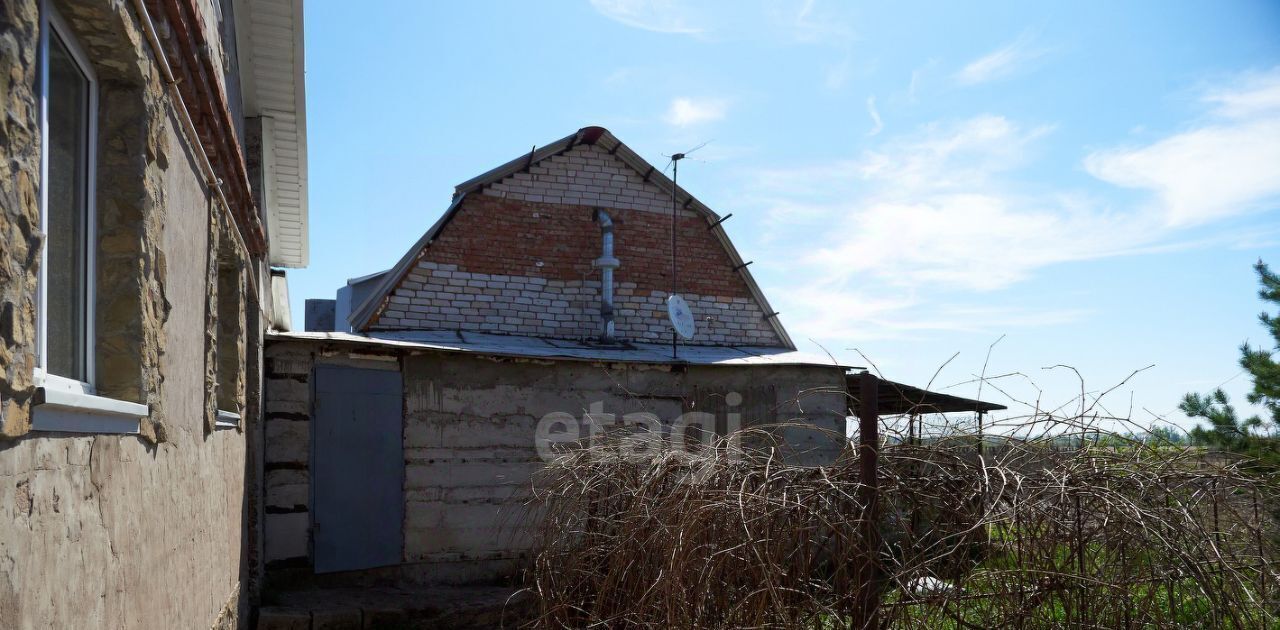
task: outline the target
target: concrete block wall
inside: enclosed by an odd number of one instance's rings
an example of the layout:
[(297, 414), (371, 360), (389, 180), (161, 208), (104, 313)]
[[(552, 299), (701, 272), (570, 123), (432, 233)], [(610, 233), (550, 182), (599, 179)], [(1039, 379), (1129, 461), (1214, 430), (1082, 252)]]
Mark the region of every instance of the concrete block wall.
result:
[(268, 343), (264, 361), (264, 512), (264, 560), (267, 567), (308, 564), (310, 532), (309, 496), (310, 488), (309, 474), (311, 401), (310, 381), (313, 367), (313, 357), (310, 352)]
[[(606, 208), (614, 223), (614, 251), (622, 266), (614, 271), (615, 325), (619, 338), (634, 341), (665, 341), (671, 334), (664, 303), (671, 289), (670, 239), (672, 230), (670, 205), (664, 205), (662, 191), (613, 155), (593, 145), (581, 145), (561, 155), (554, 156), (465, 198), (453, 218), (421, 253), (417, 263), (385, 300), (370, 328), (384, 330), (423, 329), (471, 330), (533, 336), (579, 339), (600, 337), (600, 272), (591, 265), (601, 254), (601, 234), (594, 208)], [(779, 346), (783, 344), (770, 320), (703, 217), (687, 210), (678, 212), (677, 292), (688, 300), (700, 329), (691, 344)]]
[(847, 406), (842, 369), (816, 366), (696, 367), (511, 359), (436, 352), (419, 353), (281, 338), (269, 341), (267, 351), (267, 568), (310, 566), (308, 495), (324, 489), (309, 487), (309, 376), (316, 362), (351, 362), (379, 354), (382, 362), (394, 357), (400, 362), (405, 390), (404, 411), (405, 502), (403, 576), (416, 581), (486, 581), (511, 573), (527, 560), (536, 513), (525, 506), (534, 473), (542, 467), (535, 440), (538, 421), (548, 413), (567, 413), (581, 421), (593, 406), (620, 419), (625, 413), (648, 412), (668, 423), (687, 410), (702, 410), (724, 419), (726, 395), (735, 392), (742, 395), (740, 406), (732, 408), (747, 423), (799, 422), (822, 428), (828, 432), (790, 430), (782, 435), (809, 464), (830, 461), (843, 444), (829, 437), (843, 434)]

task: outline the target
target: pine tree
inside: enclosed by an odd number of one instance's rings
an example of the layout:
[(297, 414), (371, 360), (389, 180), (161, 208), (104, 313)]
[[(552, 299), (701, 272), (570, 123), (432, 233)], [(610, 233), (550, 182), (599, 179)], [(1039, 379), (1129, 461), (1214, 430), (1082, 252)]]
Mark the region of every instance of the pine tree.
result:
[[(1194, 441), (1252, 455), (1265, 460), (1280, 460), (1280, 451), (1277, 447), (1277, 439), (1269, 432), (1280, 426), (1280, 363), (1274, 356), (1280, 349), (1280, 314), (1275, 316), (1263, 311), (1258, 317), (1272, 338), (1272, 348), (1254, 347), (1247, 342), (1241, 345), (1240, 366), (1251, 376), (1253, 387), (1246, 397), (1250, 403), (1262, 407), (1267, 417), (1256, 414), (1242, 421), (1221, 387), (1208, 394), (1187, 393), (1179, 407), (1187, 416), (1208, 420), (1209, 427), (1198, 426), (1190, 432)], [(1260, 260), (1254, 266), (1262, 286), (1258, 294), (1263, 301), (1280, 306), (1280, 278)]]

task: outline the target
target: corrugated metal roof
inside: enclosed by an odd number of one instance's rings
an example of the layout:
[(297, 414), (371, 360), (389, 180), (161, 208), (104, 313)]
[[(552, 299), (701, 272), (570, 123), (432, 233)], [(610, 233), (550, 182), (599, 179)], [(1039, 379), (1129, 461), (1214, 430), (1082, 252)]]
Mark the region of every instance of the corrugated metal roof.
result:
[(237, 4), (237, 36), (240, 54), (241, 80), (246, 116), (261, 116), (263, 120), (264, 207), (266, 211), (271, 265), (286, 267), (305, 267), (309, 263), (307, 176), (307, 154), (302, 0), (249, 0)]
[(367, 334), (332, 332), (297, 331), (270, 333), (268, 339), (343, 343), (394, 349), (447, 351), (493, 356), (628, 363), (742, 366), (775, 365), (797, 365), (847, 368), (829, 357), (775, 347), (679, 346), (673, 360), (671, 345), (638, 343), (623, 346), (594, 344), (574, 341), (455, 331), (378, 332)]

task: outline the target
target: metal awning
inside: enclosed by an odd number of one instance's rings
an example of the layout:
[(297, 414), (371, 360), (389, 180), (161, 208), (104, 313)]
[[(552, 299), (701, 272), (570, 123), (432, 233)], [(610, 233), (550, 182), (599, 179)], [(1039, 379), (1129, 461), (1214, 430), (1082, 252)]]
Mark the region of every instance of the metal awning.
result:
[[(888, 415), (968, 412), (986, 412), (1008, 409), (1004, 405), (930, 391), (917, 387), (883, 379), (878, 379), (877, 396), (877, 411), (880, 416)], [(846, 378), (850, 393), (858, 391), (855, 380), (859, 374), (848, 374)]]

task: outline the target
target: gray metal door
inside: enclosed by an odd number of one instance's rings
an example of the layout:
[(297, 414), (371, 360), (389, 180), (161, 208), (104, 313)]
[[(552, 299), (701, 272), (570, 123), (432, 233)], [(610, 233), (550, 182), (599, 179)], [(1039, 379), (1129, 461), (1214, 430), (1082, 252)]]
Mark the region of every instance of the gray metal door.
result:
[(311, 465), (314, 564), (316, 573), (350, 570), (397, 564), (402, 560), (403, 485), (402, 400), (401, 373), (393, 371), (322, 365), (315, 370)]

